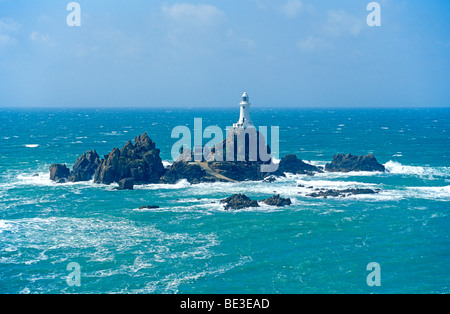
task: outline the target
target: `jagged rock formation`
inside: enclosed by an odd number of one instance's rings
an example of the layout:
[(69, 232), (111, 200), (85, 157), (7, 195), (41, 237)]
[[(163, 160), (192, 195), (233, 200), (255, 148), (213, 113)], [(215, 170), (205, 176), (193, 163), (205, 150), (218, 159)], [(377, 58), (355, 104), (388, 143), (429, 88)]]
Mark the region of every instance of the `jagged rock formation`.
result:
[(141, 184), (158, 183), (165, 170), (159, 155), (160, 151), (156, 148), (155, 144), (148, 136), (146, 132), (143, 135), (136, 137), (134, 145), (129, 140), (122, 149), (115, 148), (99, 162), (100, 164), (95, 173), (93, 182), (105, 184), (109, 184), (120, 181), (123, 179), (132, 178), (135, 184)]
[(278, 169), (278, 173), (282, 173), (303, 174), (309, 174), (315, 172), (324, 172), (315, 166), (306, 163), (299, 159), (296, 155), (292, 154), (289, 155), (287, 155), (281, 159)]
[(273, 206), (281, 207), (286, 206), (288, 206), (292, 204), (291, 200), (288, 198), (281, 198), (280, 195), (275, 195), (271, 197), (261, 201), (268, 205)]
[(54, 181), (58, 183), (65, 183), (69, 179), (70, 173), (70, 169), (64, 164), (52, 164), (49, 169), (50, 173), (50, 180)]
[(100, 164), (100, 160), (99, 156), (95, 150), (93, 151), (89, 151), (80, 156), (76, 161), (74, 165), (71, 173), (69, 179), (70, 182), (90, 181), (93, 177), (97, 168), (98, 168)]
[(259, 205), (257, 201), (256, 200), (252, 200), (245, 195), (241, 194), (236, 194), (228, 198), (222, 200), (219, 202), (225, 204), (224, 210), (235, 210), (253, 207), (259, 207)]
[(334, 156), (333, 161), (325, 165), (325, 170), (331, 172), (340, 172), (363, 171), (376, 171), (385, 172), (386, 170), (384, 166), (378, 163), (374, 155), (370, 154), (366, 156), (354, 156), (350, 154), (345, 155), (343, 154), (339, 154)]

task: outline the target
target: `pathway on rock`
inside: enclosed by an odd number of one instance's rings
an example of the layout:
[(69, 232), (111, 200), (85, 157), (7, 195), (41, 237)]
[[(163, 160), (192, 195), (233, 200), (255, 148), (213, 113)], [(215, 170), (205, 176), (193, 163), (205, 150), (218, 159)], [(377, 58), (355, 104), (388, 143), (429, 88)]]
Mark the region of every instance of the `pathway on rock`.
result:
[(208, 174), (217, 178), (221, 180), (224, 180), (230, 182), (238, 182), (234, 180), (224, 176), (212, 170), (209, 166), (207, 162), (192, 162), (192, 164), (196, 164), (198, 165), (208, 173), (206, 174)]

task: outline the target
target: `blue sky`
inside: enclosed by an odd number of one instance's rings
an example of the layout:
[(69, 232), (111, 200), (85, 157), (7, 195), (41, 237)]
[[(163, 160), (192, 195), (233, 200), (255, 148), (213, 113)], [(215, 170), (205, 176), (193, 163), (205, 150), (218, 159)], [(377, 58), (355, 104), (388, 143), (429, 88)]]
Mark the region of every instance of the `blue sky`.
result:
[(450, 103), (450, 2), (439, 0), (422, 1), (380, 0), (382, 27), (369, 27), (366, 22), (368, 0), (313, 1), (309, 0), (241, 0), (203, 1), (111, 0), (77, 1), (81, 7), (81, 27), (69, 27), (66, 22), (68, 1), (0, 0), (0, 107), (57, 107), (215, 107), (236, 106), (244, 89), (248, 92), (254, 105), (265, 107), (448, 107)]

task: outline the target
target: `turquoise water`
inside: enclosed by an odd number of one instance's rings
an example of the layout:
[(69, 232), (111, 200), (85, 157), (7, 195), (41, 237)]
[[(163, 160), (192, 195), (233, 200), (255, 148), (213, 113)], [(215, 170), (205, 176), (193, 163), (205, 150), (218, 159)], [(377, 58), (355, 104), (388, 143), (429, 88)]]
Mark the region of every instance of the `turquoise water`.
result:
[[(93, 148), (103, 155), (146, 131), (156, 143), (166, 164), (171, 162), (170, 148), (178, 140), (170, 138), (172, 129), (180, 124), (193, 128), (194, 118), (203, 118), (203, 128), (210, 125), (229, 126), (238, 119), (238, 109), (201, 110), (197, 109), (111, 110), (102, 109), (50, 110), (0, 109), (0, 293), (449, 293), (450, 273), (447, 268), (450, 261), (450, 109), (358, 109), (338, 110), (252, 109), (252, 119), (259, 126), (280, 126), (280, 157), (293, 152), (302, 159), (321, 166), (330, 161), (335, 153), (373, 154), (391, 172), (384, 174), (378, 173), (320, 174), (313, 177), (298, 175), (281, 179), (273, 183), (253, 182), (191, 185), (183, 181), (173, 185), (155, 185), (139, 186), (133, 191), (115, 191), (112, 186), (95, 185), (91, 182), (57, 185), (48, 180), (48, 168), (52, 162), (67, 163), (70, 168), (80, 154)], [(276, 192), (292, 199), (294, 205), (284, 208), (266, 207), (227, 213), (217, 201), (238, 192), (255, 199), (267, 198)], [(376, 195), (356, 196), (343, 199), (311, 199), (304, 195), (309, 191), (298, 184), (320, 188), (380, 188), (382, 192)], [(366, 266), (372, 262), (379, 263), (381, 268), (381, 287), (368, 287)], [(67, 284), (67, 265), (72, 262), (81, 265), (81, 285), (72, 287)], [(142, 205), (159, 205), (161, 209), (139, 210)]]

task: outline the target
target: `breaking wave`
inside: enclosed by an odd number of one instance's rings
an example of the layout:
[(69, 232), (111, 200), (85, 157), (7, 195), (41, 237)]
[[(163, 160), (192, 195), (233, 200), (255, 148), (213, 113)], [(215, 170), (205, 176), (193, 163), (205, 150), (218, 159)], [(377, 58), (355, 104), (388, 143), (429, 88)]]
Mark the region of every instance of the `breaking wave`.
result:
[(390, 161), (385, 164), (386, 169), (392, 174), (411, 175), (419, 176), (423, 177), (428, 176), (439, 176), (441, 177), (450, 176), (450, 167), (434, 167), (412, 166), (404, 165), (398, 162), (394, 161)]

